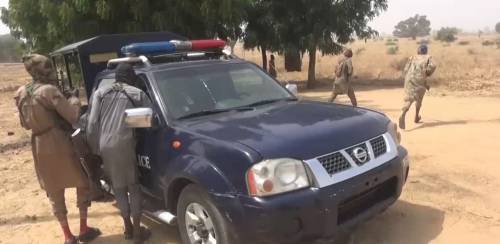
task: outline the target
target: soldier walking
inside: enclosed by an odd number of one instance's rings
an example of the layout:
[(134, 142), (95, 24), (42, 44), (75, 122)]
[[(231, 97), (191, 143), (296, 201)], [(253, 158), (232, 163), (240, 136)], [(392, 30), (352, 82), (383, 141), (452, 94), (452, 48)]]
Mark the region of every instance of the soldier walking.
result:
[[(32, 131), (31, 143), (36, 173), (41, 186), (46, 192), (49, 199), (55, 216), (59, 222), (65, 237), (65, 244), (75, 244), (79, 241), (84, 242), (89, 242), (101, 234), (98, 228), (87, 227), (87, 212), (90, 202), (88, 191), (89, 183), (74, 151), (70, 138), (72, 130), (71, 125), (78, 121), (80, 110), (80, 103), (75, 93), (67, 99), (55, 85), (57, 78), (51, 62), (46, 56), (34, 54), (22, 59), (26, 69), (33, 78), (32, 82), (19, 88), (16, 94), (15, 99), (19, 112), (21, 125), (25, 128)], [(72, 233), (68, 224), (64, 193), (66, 188), (76, 188), (77, 196), (77, 204), (80, 214), (80, 234), (77, 239)]]
[(352, 59), (353, 53), (351, 49), (345, 49), (343, 53), (344, 57), (340, 60), (335, 70), (335, 79), (332, 91), (331, 97), (328, 102), (333, 102), (339, 94), (347, 94), (350, 99), (353, 106), (357, 107), (357, 102), (353, 87), (352, 88), (351, 79), (353, 74), (353, 70)]
[(402, 109), (402, 113), (399, 119), (399, 126), (401, 129), (405, 129), (405, 116), (414, 101), (416, 110), (414, 122), (419, 124), (421, 121), (420, 111), (425, 93), (430, 90), (430, 86), (427, 82), (427, 78), (433, 74), (437, 66), (433, 63), (432, 58), (428, 53), (428, 48), (425, 44), (418, 47), (418, 56), (411, 56), (405, 67), (403, 73), (405, 76), (405, 81), (404, 85), (405, 91), (404, 105)]
[(101, 87), (93, 94), (87, 131), (90, 145), (94, 152), (102, 157), (105, 173), (110, 178), (116, 200), (122, 216), (125, 230), (124, 235), (127, 240), (134, 238), (134, 243), (142, 243), (150, 237), (151, 233), (148, 229), (141, 227), (142, 205), (142, 198), (141, 189), (138, 180), (138, 166), (136, 154), (136, 140), (133, 128), (128, 128), (124, 123), (125, 110), (129, 108), (140, 107), (150, 107), (150, 101), (147, 95), (141, 90), (135, 87), (137, 78), (135, 73), (131, 65), (126, 63), (122, 63), (117, 66), (115, 76), (116, 82)]

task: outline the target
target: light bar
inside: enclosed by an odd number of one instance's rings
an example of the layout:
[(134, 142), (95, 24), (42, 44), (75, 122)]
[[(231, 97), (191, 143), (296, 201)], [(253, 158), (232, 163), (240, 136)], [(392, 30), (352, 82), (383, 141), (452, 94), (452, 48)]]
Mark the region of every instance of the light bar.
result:
[(199, 51), (224, 48), (226, 44), (224, 40), (203, 40), (181, 41), (174, 40), (167, 42), (154, 42), (136, 43), (130, 44), (121, 48), (122, 53), (128, 56), (134, 56), (152, 54), (166, 54), (178, 52)]

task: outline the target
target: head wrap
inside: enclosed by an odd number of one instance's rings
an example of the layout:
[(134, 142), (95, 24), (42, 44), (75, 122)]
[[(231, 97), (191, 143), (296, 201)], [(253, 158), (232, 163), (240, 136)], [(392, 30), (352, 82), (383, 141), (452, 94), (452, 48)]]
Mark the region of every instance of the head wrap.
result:
[(423, 44), (419, 46), (418, 49), (417, 53), (420, 55), (426, 55), (428, 53), (428, 49), (427, 45)]
[(36, 54), (32, 54), (23, 57), (23, 62), (26, 70), (33, 78), (34, 82), (47, 83), (51, 83), (57, 80), (57, 76), (53, 67), (52, 61), (48, 58), (42, 55)]
[(137, 77), (135, 72), (131, 65), (127, 63), (121, 63), (117, 66), (115, 76), (116, 82), (121, 82), (125, 83), (129, 85), (135, 85), (136, 79)]
[(353, 53), (351, 49), (347, 48), (345, 48), (343, 53), (345, 57), (350, 58), (353, 56)]

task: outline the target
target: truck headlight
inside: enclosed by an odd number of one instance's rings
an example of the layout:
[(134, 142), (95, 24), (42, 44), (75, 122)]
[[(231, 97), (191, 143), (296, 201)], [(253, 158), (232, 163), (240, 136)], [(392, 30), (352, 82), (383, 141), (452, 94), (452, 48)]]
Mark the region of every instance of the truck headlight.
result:
[(310, 186), (310, 182), (304, 163), (298, 160), (286, 158), (266, 160), (252, 166), (247, 173), (247, 183), (250, 196), (268, 196), (292, 191), (305, 188)]
[(395, 123), (391, 122), (389, 122), (387, 126), (387, 131), (391, 136), (395, 142), (399, 145), (401, 142), (401, 135), (399, 131), (398, 132), (398, 127)]

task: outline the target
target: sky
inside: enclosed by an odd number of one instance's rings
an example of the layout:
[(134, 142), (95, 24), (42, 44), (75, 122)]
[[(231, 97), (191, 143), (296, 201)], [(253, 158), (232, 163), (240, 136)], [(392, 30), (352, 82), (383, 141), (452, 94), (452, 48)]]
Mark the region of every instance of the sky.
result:
[(382, 33), (390, 34), (394, 30), (394, 26), (400, 21), (406, 19), (415, 15), (415, 14), (424, 15), (430, 20), (432, 29), (436, 30), (442, 27), (456, 27), (467, 32), (476, 32), (481, 29), (484, 30), (487, 26), (490, 30), (494, 30), (495, 24), (500, 22), (500, 0), (409, 0), (388, 0), (388, 9), (373, 21), (370, 26)]
[[(7, 27), (3, 24), (4, 23), (0, 21), (0, 34), (4, 34), (9, 33), (9, 31), (8, 27)], [(8, 0), (0, 0), (0, 7), (7, 7), (8, 5)]]
[[(394, 26), (400, 21), (415, 15), (415, 14), (426, 15), (431, 22), (431, 26), (433, 30), (448, 26), (451, 27), (457, 27), (467, 32), (476, 32), (481, 29), (483, 31), (486, 27), (493, 31), (496, 23), (500, 22), (500, 0), (408, 0), (388, 0), (388, 10), (384, 12), (369, 25), (381, 33), (391, 34), (393, 30)], [(0, 22), (0, 34), (4, 34), (9, 32), (8, 28)], [(0, 6), (8, 6), (8, 0), (0, 0)]]

